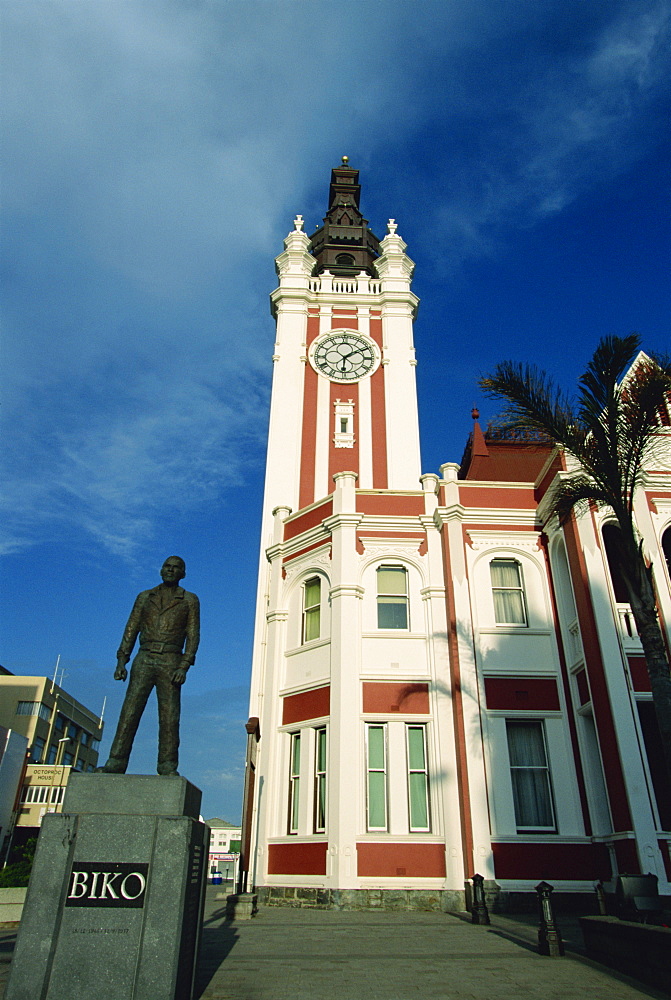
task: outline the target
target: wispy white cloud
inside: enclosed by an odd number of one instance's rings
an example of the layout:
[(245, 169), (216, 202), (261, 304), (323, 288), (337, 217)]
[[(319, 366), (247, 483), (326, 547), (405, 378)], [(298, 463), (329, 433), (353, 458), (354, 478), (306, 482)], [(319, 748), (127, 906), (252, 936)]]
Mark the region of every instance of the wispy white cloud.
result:
[(504, 226), (527, 226), (566, 207), (593, 182), (628, 168), (654, 141), (668, 61), (669, 3), (650, 0), (588, 11), (583, 3), (465, 1), (457, 4), (388, 2), (347, 3), (249, 2), (35, 3), (30, 0), (3, 8), (5, 81), (4, 223), (14, 249), (6, 267), (6, 375), (8, 552), (32, 544), (53, 530), (78, 530), (109, 551), (130, 559), (161, 517), (183, 514), (225, 494), (224, 476), (244, 477), (250, 461), (262, 462), (272, 333), (265, 294), (272, 285), (271, 260), (296, 211), (321, 217), (329, 168), (346, 151), (362, 169), (375, 162), (413, 218), (417, 239), (439, 243), (442, 264), (495, 253), (505, 244)]

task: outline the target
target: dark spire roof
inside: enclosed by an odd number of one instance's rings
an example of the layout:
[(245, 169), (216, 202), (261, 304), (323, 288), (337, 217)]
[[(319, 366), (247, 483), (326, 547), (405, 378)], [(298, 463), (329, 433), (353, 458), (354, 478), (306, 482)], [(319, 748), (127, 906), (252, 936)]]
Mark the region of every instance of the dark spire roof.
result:
[(332, 169), (328, 211), (324, 219), (324, 225), (312, 235), (310, 252), (318, 260), (313, 274), (317, 275), (326, 270), (338, 275), (353, 275), (363, 270), (373, 277), (377, 276), (374, 263), (380, 252), (378, 239), (368, 228), (368, 222), (359, 211), (360, 187), (358, 181), (359, 171), (349, 167), (348, 158), (344, 155), (341, 166)]

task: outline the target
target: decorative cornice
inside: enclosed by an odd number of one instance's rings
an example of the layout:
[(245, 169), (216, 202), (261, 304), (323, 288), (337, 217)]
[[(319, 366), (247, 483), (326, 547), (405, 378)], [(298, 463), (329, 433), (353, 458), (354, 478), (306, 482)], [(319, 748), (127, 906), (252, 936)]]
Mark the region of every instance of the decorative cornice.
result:
[(363, 521), (364, 515), (359, 513), (349, 512), (343, 512), (334, 514), (324, 520), (322, 523), (326, 530), (333, 532), (338, 528), (347, 527), (355, 527)]
[(359, 585), (353, 584), (340, 584), (333, 586), (330, 590), (329, 595), (331, 600), (343, 597), (354, 597), (362, 600), (366, 589)]
[(266, 615), (266, 620), (268, 623), (281, 622), (286, 621), (289, 616), (289, 610), (281, 610), (277, 609), (269, 612)]
[(446, 507), (439, 507), (434, 511), (432, 519), (438, 531), (446, 524), (452, 521), (463, 521), (466, 513), (466, 509), (462, 504), (456, 503)]
[(517, 549), (523, 549), (538, 552), (541, 532), (537, 531), (531, 532), (515, 532), (514, 534), (492, 531), (467, 529), (467, 533), (471, 541), (473, 549), (477, 551), (493, 548), (499, 548), (503, 547)]

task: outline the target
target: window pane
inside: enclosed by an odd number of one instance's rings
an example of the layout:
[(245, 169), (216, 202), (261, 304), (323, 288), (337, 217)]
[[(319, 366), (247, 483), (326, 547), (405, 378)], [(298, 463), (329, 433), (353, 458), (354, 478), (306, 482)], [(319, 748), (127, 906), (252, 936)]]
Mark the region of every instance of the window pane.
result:
[(295, 777), (292, 781), (292, 800), (291, 823), (291, 830), (295, 832), (298, 828), (299, 812), (299, 778)]
[(325, 813), (326, 791), (325, 775), (320, 775), (317, 785), (316, 821), (316, 832), (323, 832), (325, 828)]
[(408, 757), (410, 769), (420, 770), (424, 770), (425, 766), (424, 733), (424, 729), (419, 727), (408, 727)]
[(292, 738), (292, 775), (298, 775), (300, 771), (300, 734), (295, 734)]
[(303, 589), (303, 632), (302, 641), (307, 642), (320, 638), (320, 604), (321, 582), (319, 578), (312, 578), (305, 583)]
[(385, 763), (384, 730), (382, 726), (370, 726), (368, 729), (368, 763), (370, 768), (375, 768), (384, 769)]
[(495, 620), (497, 624), (526, 624), (526, 620), (523, 597), (521, 591), (498, 591), (494, 590), (493, 594), (495, 614)]
[(377, 571), (377, 578), (378, 594), (382, 595), (392, 594), (407, 595), (406, 574), (406, 570), (402, 567), (380, 567)]
[(405, 629), (408, 627), (407, 604), (405, 598), (397, 599), (398, 603), (394, 602), (394, 599), (384, 598), (378, 599), (378, 628), (383, 629)]
[(507, 559), (495, 559), (490, 564), (490, 571), (496, 624), (502, 624), (527, 625), (521, 569), (519, 565), (515, 560)]
[(420, 829), (427, 829), (429, 825), (428, 820), (427, 795), (427, 777), (425, 773), (419, 772), (410, 772), (409, 777), (410, 822), (411, 829), (415, 830)]
[(320, 632), (320, 608), (317, 607), (305, 612), (304, 635), (304, 641), (307, 642), (319, 638)]
[(512, 560), (495, 560), (490, 564), (492, 585), (496, 587), (506, 587), (519, 588), (521, 585), (518, 563)]
[(368, 827), (376, 829), (386, 829), (386, 777), (384, 773), (380, 771), (371, 771), (368, 775)]
[(326, 770), (326, 729), (317, 730), (317, 770), (321, 772)]
[(514, 804), (515, 810), (516, 822), (519, 827), (554, 827), (554, 823), (548, 784), (547, 770), (523, 769), (512, 770)]
[(541, 724), (537, 722), (530, 722), (521, 721), (508, 723), (508, 737), (511, 766), (515, 767), (534, 766), (547, 767), (547, 762)]
[(516, 824), (520, 828), (555, 829), (550, 779), (542, 721), (506, 720), (513, 796)]
[(318, 604), (320, 600), (320, 580), (316, 578), (306, 582), (305, 587), (305, 607), (308, 608)]

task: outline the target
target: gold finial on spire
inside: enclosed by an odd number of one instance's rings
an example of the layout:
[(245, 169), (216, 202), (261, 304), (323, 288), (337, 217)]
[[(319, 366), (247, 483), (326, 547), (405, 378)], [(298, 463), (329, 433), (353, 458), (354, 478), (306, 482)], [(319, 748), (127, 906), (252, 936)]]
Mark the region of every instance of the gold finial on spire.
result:
[(343, 155), (342, 158), (342, 164), (346, 167), (349, 161), (349, 157), (347, 155)]

